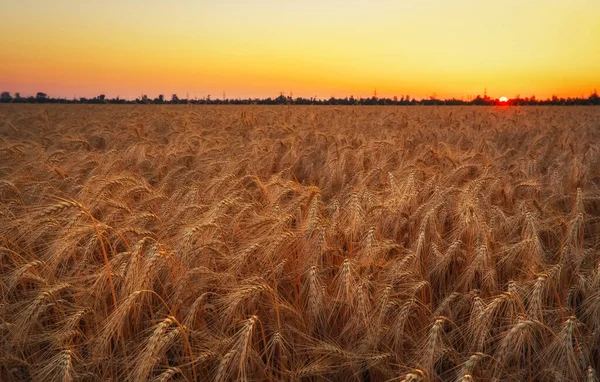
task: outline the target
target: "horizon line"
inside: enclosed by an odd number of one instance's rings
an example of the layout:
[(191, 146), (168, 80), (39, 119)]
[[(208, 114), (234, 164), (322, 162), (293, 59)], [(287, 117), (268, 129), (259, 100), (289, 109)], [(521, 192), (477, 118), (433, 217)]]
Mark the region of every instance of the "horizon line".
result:
[(403, 94), (391, 96), (378, 96), (376, 88), (371, 96), (356, 95), (352, 95), (322, 97), (317, 95), (309, 96), (294, 96), (291, 90), (288, 96), (283, 92), (276, 92), (277, 95), (266, 96), (226, 97), (226, 92), (221, 93), (224, 97), (211, 98), (212, 92), (202, 96), (195, 95), (190, 96), (188, 92), (185, 97), (181, 96), (177, 93), (159, 93), (153, 98), (141, 91), (136, 98), (128, 97), (122, 97), (118, 94), (112, 97), (106, 96), (106, 92), (101, 92), (95, 96), (79, 96), (74, 94), (72, 98), (64, 96), (51, 96), (51, 94), (41, 91), (34, 93), (22, 93), (18, 91), (1, 91), (2, 95), (8, 94), (13, 99), (18, 95), (17, 99), (23, 99), (34, 98), (43, 93), (48, 99), (70, 101), (100, 99), (118, 101), (129, 101), (134, 102), (138, 100), (145, 100), (156, 101), (162, 96), (163, 102), (167, 103), (173, 100), (173, 96), (177, 97), (178, 102), (183, 101), (205, 101), (209, 102), (246, 101), (259, 101), (274, 100), (282, 97), (288, 100), (304, 100), (325, 101), (333, 99), (338, 100), (373, 100), (371, 99), (397, 101), (403, 100), (414, 101), (427, 101), (431, 100), (446, 101), (457, 101), (470, 102), (477, 99), (496, 101), (506, 97), (507, 101), (522, 100), (536, 100), (538, 101), (587, 99), (594, 96), (598, 97), (597, 87), (590, 91), (588, 96), (581, 94), (578, 96), (561, 96), (557, 94), (544, 98), (539, 98), (535, 93), (525, 97), (520, 94), (510, 97), (506, 95), (490, 97), (485, 90), (483, 94), (469, 95), (458, 97), (441, 98), (436, 92), (427, 97), (419, 96), (411, 96), (408, 94)]
[(161, 104), (171, 105), (175, 104), (216, 105), (327, 105), (350, 106), (354, 105), (409, 106), (417, 105), (492, 106), (522, 106), (547, 105), (551, 106), (570, 105), (600, 105), (600, 99), (596, 89), (587, 97), (563, 97), (553, 96), (549, 98), (538, 98), (534, 95), (530, 97), (520, 98), (510, 98), (506, 97), (492, 98), (486, 94), (468, 98), (467, 100), (454, 98), (447, 99), (435, 98), (435, 94), (427, 98), (417, 99), (408, 95), (399, 97), (378, 97), (376, 92), (370, 97), (366, 98), (362, 97), (356, 99), (353, 95), (340, 98), (332, 97), (324, 99), (316, 97), (307, 98), (301, 97), (285, 96), (281, 91), (278, 97), (257, 98), (239, 98), (235, 99), (225, 98), (225, 92), (222, 99), (216, 98), (211, 100), (210, 95), (201, 99), (195, 98), (190, 100), (188, 95), (184, 98), (179, 98), (176, 93), (172, 94), (170, 99), (166, 99), (162, 93), (157, 98), (150, 98), (142, 93), (139, 98), (131, 99), (117, 97), (109, 98), (102, 94), (92, 98), (83, 97), (70, 99), (66, 98), (53, 98), (42, 92), (37, 92), (35, 96), (22, 97), (18, 91), (13, 98), (10, 92), (4, 91), (0, 93), (0, 103), (35, 104), (43, 103), (62, 104)]

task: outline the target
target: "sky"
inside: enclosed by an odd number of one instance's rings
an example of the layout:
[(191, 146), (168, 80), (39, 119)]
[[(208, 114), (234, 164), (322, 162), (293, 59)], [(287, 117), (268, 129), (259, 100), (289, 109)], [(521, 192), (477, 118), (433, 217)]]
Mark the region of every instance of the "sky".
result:
[(490, 96), (587, 96), (600, 85), (600, 0), (501, 0), (497, 1), (467, 0), (358, 1), (324, 0), (222, 0), (218, 1), (156, 0), (0, 0), (0, 90), (29, 95), (42, 91), (53, 97), (91, 97), (103, 93), (108, 97), (135, 98), (144, 93), (153, 98), (162, 93), (168, 100), (174, 92), (181, 98), (190, 97), (232, 98), (279, 96), (280, 92), (306, 97), (372, 96), (376, 88), (379, 97), (408, 96), (414, 97), (465, 98), (486, 92)]

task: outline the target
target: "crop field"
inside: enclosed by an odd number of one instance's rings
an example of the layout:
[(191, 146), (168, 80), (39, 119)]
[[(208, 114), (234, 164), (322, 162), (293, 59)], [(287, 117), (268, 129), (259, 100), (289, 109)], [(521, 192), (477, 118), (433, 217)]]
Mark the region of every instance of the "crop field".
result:
[(385, 107), (81, 105), (5, 105), (0, 108), (0, 381), (226, 381), (230, 380), (379, 381), (598, 381), (600, 366), (600, 107)]

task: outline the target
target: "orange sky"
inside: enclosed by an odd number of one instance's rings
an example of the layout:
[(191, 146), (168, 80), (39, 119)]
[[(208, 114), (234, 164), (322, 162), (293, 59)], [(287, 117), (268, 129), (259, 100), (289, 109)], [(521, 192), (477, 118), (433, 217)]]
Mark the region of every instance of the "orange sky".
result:
[(27, 95), (43, 91), (54, 97), (93, 96), (103, 93), (110, 97), (134, 98), (143, 93), (155, 98), (158, 94), (203, 97), (221, 98), (224, 90), (230, 98), (277, 96), (281, 90), (299, 96), (371, 96), (376, 87), (379, 96), (390, 97), (409, 94), (418, 98), (436, 94), (442, 98), (475, 96), (486, 88), (491, 97), (508, 96), (588, 96), (594, 88), (600, 88), (600, 0), (543, 1), (537, 0), (474, 1), (470, 0), (374, 1), (280, 0), (244, 1), (88, 0), (18, 1), (0, 0), (0, 89)]

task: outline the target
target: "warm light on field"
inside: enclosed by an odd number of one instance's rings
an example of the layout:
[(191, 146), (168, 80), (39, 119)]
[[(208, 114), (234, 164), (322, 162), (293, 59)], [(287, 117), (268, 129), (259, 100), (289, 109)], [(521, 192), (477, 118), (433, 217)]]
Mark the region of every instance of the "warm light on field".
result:
[(2, 381), (170, 381), (543, 381), (597, 381), (600, 302), (600, 151), (598, 147), (599, 107), (533, 107), (497, 109), (485, 107), (396, 107), (76, 105), (7, 105), (0, 105), (0, 371)]

